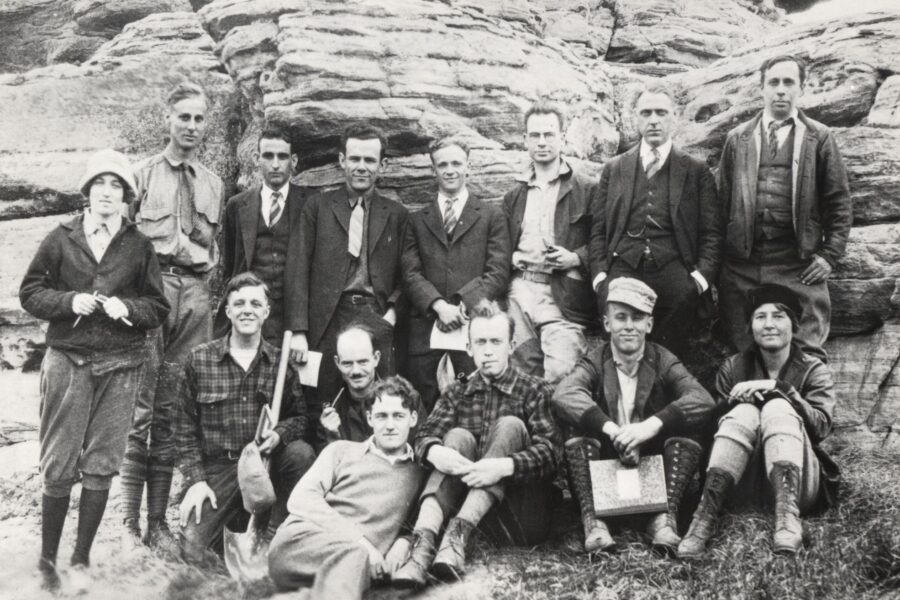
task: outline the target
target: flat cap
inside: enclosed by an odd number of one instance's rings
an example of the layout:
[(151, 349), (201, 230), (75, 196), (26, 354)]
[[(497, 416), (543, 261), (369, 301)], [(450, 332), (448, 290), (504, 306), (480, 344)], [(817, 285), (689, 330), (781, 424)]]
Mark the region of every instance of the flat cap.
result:
[(616, 302), (630, 306), (638, 310), (648, 314), (652, 314), (657, 297), (656, 292), (645, 283), (637, 279), (625, 277), (618, 277), (610, 282), (608, 288), (607, 303), (612, 302)]

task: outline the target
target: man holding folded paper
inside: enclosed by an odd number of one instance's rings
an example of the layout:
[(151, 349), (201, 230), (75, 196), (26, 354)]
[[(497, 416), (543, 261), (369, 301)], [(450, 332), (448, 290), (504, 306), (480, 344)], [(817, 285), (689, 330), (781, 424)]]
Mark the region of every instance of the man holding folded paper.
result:
[(612, 550), (616, 546), (605, 523), (596, 517), (588, 458), (619, 458), (626, 463), (635, 463), (644, 455), (663, 454), (668, 511), (653, 515), (646, 528), (655, 548), (674, 553), (680, 541), (677, 531), (677, 513), (686, 486), (695, 473), (702, 449), (697, 440), (714, 411), (714, 400), (672, 353), (661, 346), (646, 340), (653, 326), (652, 315), (657, 296), (650, 287), (637, 279), (620, 277), (610, 281), (603, 323), (611, 338), (581, 359), (573, 371), (561, 381), (553, 397), (555, 414), (574, 436), (564, 444), (570, 485), (580, 505), (587, 552)]
[[(466, 187), (469, 148), (463, 141), (453, 138), (443, 138), (432, 143), (429, 149), (438, 187), (437, 194), (422, 210), (410, 216), (401, 262), (405, 292), (411, 303), (407, 373), (409, 380), (420, 393), (425, 407), (430, 411), (440, 395), (436, 373), (442, 357), (447, 351), (455, 372), (468, 374), (475, 370), (474, 363), (464, 350), (467, 338), (464, 326), (467, 318), (467, 309), (473, 307), (482, 299), (495, 300), (506, 293), (510, 269), (510, 247), (508, 229), (501, 210), (470, 194)], [(432, 344), (433, 329), (445, 334), (443, 343)], [(453, 349), (453, 337), (459, 337), (462, 347)], [(428, 414), (418, 413), (423, 420)]]

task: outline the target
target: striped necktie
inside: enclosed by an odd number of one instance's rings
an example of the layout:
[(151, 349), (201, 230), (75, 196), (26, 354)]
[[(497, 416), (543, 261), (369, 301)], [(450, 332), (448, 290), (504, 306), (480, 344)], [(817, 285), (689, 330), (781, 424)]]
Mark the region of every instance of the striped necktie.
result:
[(778, 146), (777, 131), (783, 127), (792, 126), (793, 124), (793, 118), (791, 117), (783, 121), (771, 121), (768, 126), (768, 143), (770, 156), (773, 160), (776, 156), (778, 151)]
[(448, 240), (452, 239), (453, 232), (458, 220), (454, 208), (455, 203), (457, 199), (456, 197), (447, 197), (445, 200), (445, 208), (443, 212), (444, 231)]
[(648, 180), (653, 178), (653, 177), (659, 170), (661, 166), (661, 156), (657, 148), (652, 148), (652, 157), (649, 163), (646, 165), (645, 170), (646, 176)]
[(350, 219), (348, 235), (348, 251), (354, 258), (358, 258), (361, 250), (365, 210), (363, 199), (361, 196), (357, 200), (353, 208)]
[(270, 229), (276, 224), (282, 213), (282, 207), (280, 203), (281, 197), (280, 192), (276, 191), (271, 194), (271, 204), (268, 217), (268, 223)]

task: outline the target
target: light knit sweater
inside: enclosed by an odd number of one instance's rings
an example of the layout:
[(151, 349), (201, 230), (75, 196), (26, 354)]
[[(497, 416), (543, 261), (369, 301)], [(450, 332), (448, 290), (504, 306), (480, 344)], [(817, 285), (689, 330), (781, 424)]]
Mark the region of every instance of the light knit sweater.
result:
[(289, 519), (312, 524), (328, 532), (345, 536), (350, 541), (357, 541), (363, 536), (384, 555), (397, 537), (419, 493), (424, 472), (411, 458), (392, 462), (370, 447), (369, 442), (342, 441), (334, 441), (325, 447), (317, 459), (295, 487), (288, 501)]

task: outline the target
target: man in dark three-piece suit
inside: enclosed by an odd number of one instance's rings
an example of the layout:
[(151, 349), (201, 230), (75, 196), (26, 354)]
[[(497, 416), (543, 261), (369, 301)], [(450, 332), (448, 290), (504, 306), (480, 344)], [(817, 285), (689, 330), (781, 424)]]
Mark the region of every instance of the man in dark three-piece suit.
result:
[(705, 163), (688, 155), (672, 144), (671, 136), (674, 123), (674, 104), (668, 92), (660, 86), (642, 91), (636, 98), (634, 108), (642, 140), (638, 146), (611, 160), (604, 166), (592, 209), (593, 217), (590, 248), (590, 262), (594, 288), (605, 304), (607, 282), (618, 277), (633, 277), (649, 285), (658, 294), (651, 337), (683, 358), (684, 344), (693, 329), (700, 296), (709, 293), (709, 285), (716, 281), (721, 255), (722, 235), (714, 181)]
[[(224, 222), (223, 278), (226, 282), (237, 274), (251, 270), (268, 285), (270, 300), (270, 314), (263, 326), (263, 338), (280, 348), (283, 331), (285, 272), (286, 257), (291, 251), (291, 245), (299, 242), (300, 214), (305, 201), (304, 189), (290, 183), (291, 172), (297, 161), (297, 155), (292, 152), (289, 132), (271, 126), (262, 132), (258, 141), (257, 162), (264, 183), (233, 196), (227, 203)], [(216, 319), (216, 334), (222, 336), (229, 330), (230, 322), (224, 317), (224, 299)]]
[[(453, 331), (466, 326), (469, 310), (482, 299), (495, 300), (505, 295), (510, 271), (510, 247), (508, 229), (502, 211), (471, 195), (466, 187), (469, 149), (461, 140), (445, 138), (432, 143), (430, 153), (438, 187), (437, 195), (420, 211), (410, 216), (402, 260), (405, 293), (412, 306), (409, 322), (408, 375), (429, 412), (440, 395), (435, 372), (445, 351), (431, 349), (430, 338), (435, 322), (442, 331)], [(465, 351), (449, 351), (455, 374), (475, 371), (475, 364)]]
[(304, 362), (309, 349), (323, 352), (318, 384), (318, 395), (321, 402), (330, 402), (342, 385), (341, 376), (334, 362), (337, 334), (351, 323), (363, 323), (373, 330), (381, 357), (379, 371), (382, 376), (392, 375), (396, 370), (393, 348), (394, 329), (401, 306), (401, 283), (400, 258), (408, 214), (405, 207), (378, 194), (375, 190), (377, 175), (383, 165), (386, 140), (380, 129), (364, 125), (352, 125), (345, 130), (339, 160), (345, 175), (345, 185), (337, 189), (310, 195), (301, 213), (299, 243), (292, 245), (286, 266), (285, 327), (293, 331), (292, 349), (295, 359)]

